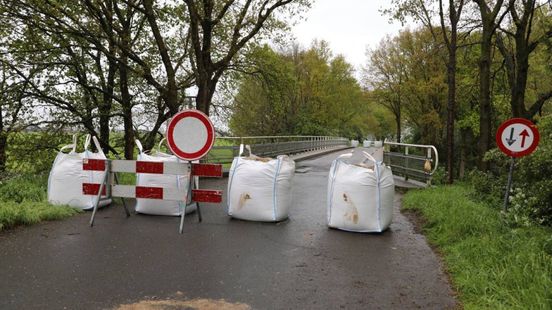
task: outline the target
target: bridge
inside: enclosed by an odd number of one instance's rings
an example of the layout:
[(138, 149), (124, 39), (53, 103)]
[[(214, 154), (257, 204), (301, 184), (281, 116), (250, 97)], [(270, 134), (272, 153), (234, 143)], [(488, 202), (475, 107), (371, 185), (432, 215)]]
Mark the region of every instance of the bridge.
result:
[(250, 145), (252, 152), (256, 155), (264, 157), (272, 157), (284, 154), (291, 156), (294, 160), (299, 161), (346, 149), (352, 149), (359, 147), (367, 151), (376, 158), (392, 168), (396, 185), (400, 187), (411, 188), (430, 186), (432, 177), (438, 167), (439, 161), (437, 149), (431, 145), (411, 144), (382, 141), (363, 141), (362, 146), (356, 141), (341, 137), (325, 136), (245, 136), (243, 137), (217, 137), (217, 142), (205, 160), (206, 162), (223, 164), (227, 172), (234, 157), (238, 156), (240, 144)]

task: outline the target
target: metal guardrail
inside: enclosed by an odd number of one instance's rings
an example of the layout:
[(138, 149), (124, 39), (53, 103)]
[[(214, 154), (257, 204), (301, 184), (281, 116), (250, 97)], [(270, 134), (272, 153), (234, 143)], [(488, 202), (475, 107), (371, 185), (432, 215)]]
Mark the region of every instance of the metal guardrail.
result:
[(432, 145), (426, 145), (388, 142), (384, 142), (384, 162), (393, 169), (393, 174), (396, 175), (403, 176), (407, 181), (409, 178), (429, 184), (430, 184), (431, 178), (438, 166), (439, 161), (437, 149)]
[[(224, 164), (227, 169), (234, 157), (238, 156), (240, 144), (247, 144), (251, 146), (252, 152), (256, 155), (264, 157), (272, 157), (283, 154), (291, 155), (299, 153), (350, 145), (350, 140), (341, 137), (321, 136), (247, 136), (245, 137), (218, 137), (215, 145), (204, 160), (206, 162)], [(432, 145), (426, 145), (388, 142), (384, 142), (383, 160), (388, 166), (392, 167), (394, 175), (403, 176), (406, 180), (411, 179), (430, 184), (431, 178), (438, 166), (439, 161), (437, 149)], [(382, 142), (365, 141), (363, 145), (381, 147)]]
[(211, 149), (204, 162), (220, 163), (223, 164), (230, 164), (234, 157), (238, 156), (240, 144), (247, 144), (251, 146), (252, 153), (258, 156), (267, 157), (272, 157), (283, 154), (290, 155), (305, 152), (331, 148), (341, 146), (348, 146), (350, 142), (348, 139), (340, 137), (322, 136), (248, 136), (244, 137), (217, 137), (216, 145)]

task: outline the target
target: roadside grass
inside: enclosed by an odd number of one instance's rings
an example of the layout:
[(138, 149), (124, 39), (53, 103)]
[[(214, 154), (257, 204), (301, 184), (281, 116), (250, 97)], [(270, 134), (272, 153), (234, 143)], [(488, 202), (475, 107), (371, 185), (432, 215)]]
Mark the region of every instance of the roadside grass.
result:
[(53, 206), (47, 202), (47, 175), (25, 175), (2, 180), (0, 183), (0, 231), (20, 225), (28, 225), (37, 223), (42, 221), (62, 219), (80, 212), (80, 210), (66, 206)]
[(411, 191), (406, 194), (403, 201), (403, 209), (419, 211), (424, 221), (423, 229), (428, 239), (442, 254), (446, 267), (459, 294), (459, 298), (465, 309), (552, 309), (552, 229), (534, 226), (526, 227), (511, 227), (503, 220), (499, 210), (495, 209), (484, 203), (471, 200), (468, 187), (463, 185), (453, 185), (421, 190)]

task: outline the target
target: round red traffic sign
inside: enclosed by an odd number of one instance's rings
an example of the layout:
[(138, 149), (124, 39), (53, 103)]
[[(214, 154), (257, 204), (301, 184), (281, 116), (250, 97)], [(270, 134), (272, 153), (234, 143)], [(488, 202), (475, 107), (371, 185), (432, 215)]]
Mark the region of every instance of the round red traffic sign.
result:
[(501, 124), (496, 133), (496, 142), (500, 150), (509, 156), (516, 157), (520, 157), (528, 155), (535, 150), (539, 142), (540, 136), (535, 124), (526, 119), (520, 118), (512, 118)]
[(205, 156), (214, 144), (215, 136), (214, 127), (207, 115), (197, 110), (185, 110), (176, 114), (169, 122), (166, 133), (166, 137), (169, 148), (174, 155), (181, 159), (190, 161), (199, 159)]

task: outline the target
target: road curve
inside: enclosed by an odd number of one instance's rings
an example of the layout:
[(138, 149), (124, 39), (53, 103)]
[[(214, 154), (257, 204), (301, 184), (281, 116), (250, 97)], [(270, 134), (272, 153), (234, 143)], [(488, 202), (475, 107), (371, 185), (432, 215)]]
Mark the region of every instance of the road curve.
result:
[[(137, 215), (125, 219), (122, 207), (115, 206), (99, 211), (94, 228), (88, 228), (89, 212), (61, 222), (50, 222), (0, 233), (0, 309), (135, 309), (139, 306), (184, 309), (196, 308), (261, 309), (445, 309), (457, 306), (452, 291), (438, 259), (427, 244), (423, 236), (415, 233), (412, 225), (399, 211), (401, 195), (396, 195), (394, 221), (389, 230), (381, 234), (357, 234), (326, 228), (326, 188), (329, 165), (336, 154), (328, 155), (299, 163), (294, 183), (294, 206), (289, 220), (277, 224), (248, 222), (230, 219), (225, 214), (223, 205), (203, 205), (203, 223), (198, 223), (194, 215), (186, 217), (184, 235), (178, 235), (178, 218)], [(202, 181), (202, 187), (225, 189), (227, 179)]]

